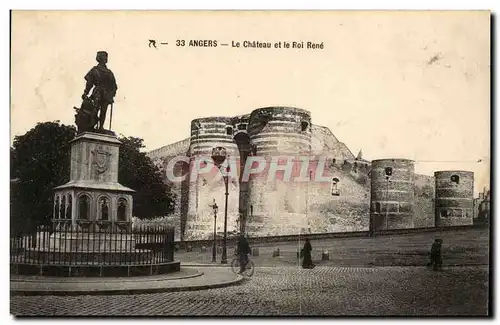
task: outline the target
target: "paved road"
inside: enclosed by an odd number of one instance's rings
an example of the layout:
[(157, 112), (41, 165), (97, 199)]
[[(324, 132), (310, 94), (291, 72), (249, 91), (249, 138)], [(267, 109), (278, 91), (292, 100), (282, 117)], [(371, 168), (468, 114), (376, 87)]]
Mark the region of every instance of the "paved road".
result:
[[(353, 268), (321, 266), (308, 270), (283, 266), (284, 267), (257, 267), (255, 275), (238, 286), (200, 291), (132, 295), (128, 296), (88, 296), (66, 297), (47, 296), (29, 297), (15, 296), (11, 297), (11, 313), (15, 315), (117, 315), (121, 316), (130, 315), (204, 315), (209, 316), (236, 315), (487, 315), (488, 267), (462, 267), (448, 268), (441, 272), (435, 272), (419, 267)], [(204, 272), (210, 272), (210, 268), (205, 268)]]

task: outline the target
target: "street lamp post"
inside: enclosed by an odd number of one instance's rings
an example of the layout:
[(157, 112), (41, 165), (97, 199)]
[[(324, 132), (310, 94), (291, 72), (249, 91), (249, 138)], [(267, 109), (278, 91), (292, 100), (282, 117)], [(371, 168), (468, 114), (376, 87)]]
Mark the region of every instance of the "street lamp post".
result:
[(370, 218), (371, 224), (371, 233), (372, 237), (375, 237), (375, 218), (376, 208), (375, 209), (375, 213), (372, 213), (372, 217)]
[(383, 170), (385, 171), (386, 187), (386, 207), (385, 226), (386, 231), (388, 227), (388, 221), (389, 199), (388, 193), (389, 189), (389, 181), (393, 173), (393, 168), (391, 167), (387, 167)]
[[(221, 262), (223, 264), (227, 264), (227, 220), (228, 200), (228, 194), (229, 196), (228, 189), (228, 176), (223, 176), (225, 185), (225, 201), (224, 222), (224, 229), (223, 244), (223, 248)], [(230, 167), (227, 167), (226, 171), (228, 171)]]
[(223, 248), (222, 252), (221, 264), (227, 264), (227, 221), (228, 199), (228, 179), (229, 175), (228, 174), (230, 170), (229, 162), (225, 168), (226, 172), (222, 172), (221, 168), (223, 168), (222, 164), (226, 161), (228, 157), (226, 151), (225, 147), (217, 147), (212, 150), (212, 157), (214, 164), (218, 167), (222, 174), (224, 182), (225, 188), (225, 199), (224, 222)]
[(216, 224), (218, 208), (214, 198), (214, 203), (212, 206), (212, 207), (214, 211), (214, 226), (213, 241), (212, 258), (212, 262), (216, 262)]
[(389, 188), (389, 180), (390, 176), (386, 176), (386, 184), (387, 182), (386, 191), (386, 209), (385, 224), (385, 228), (387, 231), (388, 227), (388, 221), (389, 203), (389, 198), (388, 194)]

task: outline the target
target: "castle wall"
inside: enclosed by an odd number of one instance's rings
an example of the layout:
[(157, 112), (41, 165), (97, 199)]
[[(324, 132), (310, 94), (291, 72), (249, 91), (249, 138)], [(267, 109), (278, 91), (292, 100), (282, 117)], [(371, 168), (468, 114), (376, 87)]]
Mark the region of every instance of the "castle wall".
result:
[(160, 158), (173, 157), (179, 155), (186, 154), (189, 148), (191, 139), (187, 137), (186, 139), (173, 143), (151, 151), (147, 153), (147, 156), (153, 160)]
[[(439, 172), (439, 181), (431, 176), (414, 174), (414, 161), (403, 159), (383, 159), (370, 162), (354, 156), (347, 146), (338, 140), (327, 127), (312, 125), (309, 111), (290, 107), (267, 107), (254, 110), (249, 114), (232, 117), (209, 117), (192, 120), (190, 138), (175, 143), (150, 152), (148, 156), (159, 162), (165, 168), (171, 159), (177, 156), (189, 156), (189, 162), (175, 165), (174, 175), (188, 175), (185, 181), (170, 184), (172, 192), (176, 195), (176, 206), (173, 217), (180, 219), (181, 238), (185, 240), (211, 238), (214, 224), (213, 207), (214, 199), (218, 206), (217, 231), (223, 233), (225, 190), (220, 171), (215, 167), (206, 169), (203, 164), (201, 174), (193, 173), (193, 168), (202, 155), (211, 161), (212, 148), (219, 146), (226, 148), (230, 157), (232, 169), (229, 176), (228, 219), (228, 231), (232, 232), (242, 228), (251, 236), (261, 236), (309, 233), (364, 231), (371, 229), (393, 229), (447, 225), (469, 224), (469, 196), (474, 177), (465, 172), (461, 185), (450, 190), (445, 182), (449, 172)], [(293, 170), (290, 180), (283, 180), (284, 171), (273, 172), (276, 177), (269, 178), (270, 162), (275, 160), (279, 165), (286, 164), (285, 157), (293, 157)], [(254, 156), (263, 157), (266, 161), (264, 169), (245, 180), (241, 171), (246, 167), (257, 167), (256, 163), (247, 166), (248, 159)], [(442, 209), (464, 211), (461, 218), (451, 217), (443, 218), (440, 213)], [(305, 171), (300, 157), (309, 157), (309, 164)], [(388, 183), (385, 173), (386, 166), (393, 169)], [(297, 181), (297, 177), (304, 177), (310, 181)], [(434, 197), (440, 205), (434, 204)], [(472, 209), (470, 216), (472, 225)]]
[(473, 225), (473, 190), (474, 176), (473, 172), (467, 171), (437, 171), (435, 174), (435, 226), (448, 226), (469, 225)]
[(173, 175), (178, 176), (186, 175), (189, 171), (189, 165), (181, 162), (172, 163), (169, 167), (169, 164), (173, 159), (181, 156), (188, 157), (189, 155), (190, 138), (189, 138), (167, 145), (155, 150), (148, 152), (147, 155), (160, 170), (162, 173), (163, 180), (170, 188), (171, 193), (174, 195), (174, 211), (168, 216), (169, 220), (176, 220), (175, 233), (175, 238), (182, 238), (186, 225), (186, 221), (188, 198), (187, 199), (189, 183), (187, 177), (185, 181), (171, 181), (167, 176), (167, 169), (170, 168)]
[(317, 125), (313, 125), (311, 135), (311, 153), (314, 155), (324, 155), (330, 157), (334, 157), (338, 160), (346, 160), (353, 161), (355, 157), (345, 144), (339, 141), (334, 135), (329, 128), (322, 126)]
[[(326, 161), (318, 158), (311, 162), (311, 179), (308, 190), (308, 220), (310, 227), (312, 233), (338, 232), (357, 231), (368, 231), (369, 223), (370, 189), (370, 181), (368, 174), (370, 170), (370, 166), (367, 162), (349, 161), (328, 157)], [(323, 172), (319, 175), (316, 174), (322, 170), (317, 168), (318, 164), (324, 166)], [(318, 181), (320, 176), (325, 178), (325, 181)]]
[(433, 176), (415, 174), (414, 193), (414, 228), (435, 227), (435, 220), (434, 216), (435, 212), (434, 206), (435, 186), (435, 181)]

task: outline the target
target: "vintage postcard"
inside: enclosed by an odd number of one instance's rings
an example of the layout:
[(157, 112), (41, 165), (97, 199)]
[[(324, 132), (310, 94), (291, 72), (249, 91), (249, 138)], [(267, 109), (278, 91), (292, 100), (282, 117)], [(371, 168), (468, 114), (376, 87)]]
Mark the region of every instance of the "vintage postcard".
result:
[(491, 12), (487, 11), (11, 11), (10, 313), (20, 316), (491, 316), (490, 221)]

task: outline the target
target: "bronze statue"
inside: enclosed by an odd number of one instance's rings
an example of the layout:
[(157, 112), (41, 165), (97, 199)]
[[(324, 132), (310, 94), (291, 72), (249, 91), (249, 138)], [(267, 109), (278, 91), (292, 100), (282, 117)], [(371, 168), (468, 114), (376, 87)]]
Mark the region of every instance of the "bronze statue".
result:
[[(104, 126), (108, 106), (113, 104), (117, 89), (116, 81), (113, 72), (107, 68), (106, 64), (108, 60), (108, 54), (104, 51), (98, 51), (96, 57), (98, 65), (93, 67), (85, 76), (86, 84), (82, 99), (83, 100), (81, 108), (75, 108), (77, 112), (75, 119), (78, 129), (78, 133), (89, 131), (96, 131), (101, 132), (105, 131)], [(91, 90), (92, 94), (88, 96)]]
[(95, 131), (95, 127), (97, 123), (98, 119), (97, 110), (93, 103), (90, 99), (84, 99), (80, 108), (73, 107), (78, 112), (75, 116), (75, 122), (77, 126), (77, 133), (87, 132), (91, 132)]

